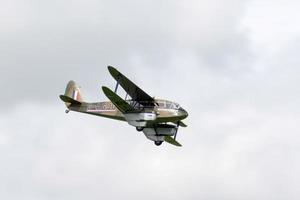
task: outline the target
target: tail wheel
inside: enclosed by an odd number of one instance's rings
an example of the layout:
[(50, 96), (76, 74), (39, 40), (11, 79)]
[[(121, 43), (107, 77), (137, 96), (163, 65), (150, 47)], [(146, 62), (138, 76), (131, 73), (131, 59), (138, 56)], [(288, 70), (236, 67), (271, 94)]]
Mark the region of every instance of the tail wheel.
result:
[(143, 131), (144, 128), (142, 127), (136, 127), (136, 130), (140, 132)]
[(154, 142), (156, 146), (160, 146), (163, 142), (164, 141), (156, 141)]

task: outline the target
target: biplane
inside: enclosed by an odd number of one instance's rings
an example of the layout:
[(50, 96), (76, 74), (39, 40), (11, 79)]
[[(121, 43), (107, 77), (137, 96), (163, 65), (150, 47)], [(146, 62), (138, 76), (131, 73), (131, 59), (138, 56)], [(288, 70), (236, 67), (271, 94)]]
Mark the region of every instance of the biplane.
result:
[[(181, 146), (181, 144), (176, 141), (177, 132), (179, 127), (188, 127), (181, 121), (186, 118), (187, 118), (188, 114), (179, 104), (166, 100), (153, 98), (146, 93), (130, 80), (116, 69), (114, 67), (108, 66), (108, 70), (116, 82), (115, 90), (113, 91), (107, 87), (103, 86), (102, 89), (104, 93), (110, 101), (102, 102), (90, 103), (83, 101), (80, 89), (73, 80), (68, 82), (64, 95), (60, 95), (60, 99), (64, 102), (67, 108), (66, 113), (72, 111), (89, 114), (121, 121), (126, 121), (130, 125), (134, 126), (138, 132), (143, 132), (146, 137), (152, 141), (158, 146), (165, 142), (172, 144), (176, 146)], [(117, 93), (119, 85), (126, 91), (126, 96), (123, 100)]]

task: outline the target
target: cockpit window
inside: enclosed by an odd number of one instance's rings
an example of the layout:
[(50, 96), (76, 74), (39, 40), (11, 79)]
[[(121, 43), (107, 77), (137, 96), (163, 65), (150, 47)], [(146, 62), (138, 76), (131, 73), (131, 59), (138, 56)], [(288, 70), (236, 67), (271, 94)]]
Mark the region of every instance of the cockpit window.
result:
[(178, 110), (180, 108), (179, 104), (175, 103), (167, 103), (167, 108), (170, 109), (174, 109)]
[(175, 103), (173, 103), (172, 106), (172, 108), (178, 110), (180, 108), (179, 104)]
[(168, 101), (164, 102), (157, 102), (157, 104), (159, 108), (174, 109), (178, 110), (180, 107), (180, 105), (176, 103)]

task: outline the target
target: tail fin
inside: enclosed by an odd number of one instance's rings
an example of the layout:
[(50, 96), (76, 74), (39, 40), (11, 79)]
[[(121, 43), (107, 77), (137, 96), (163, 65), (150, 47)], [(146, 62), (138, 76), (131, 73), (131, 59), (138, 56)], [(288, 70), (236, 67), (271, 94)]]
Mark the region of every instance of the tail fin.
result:
[[(81, 94), (80, 89), (76, 84), (75, 82), (71, 80), (67, 85), (65, 92), (65, 94), (60, 96), (62, 100), (64, 101), (67, 107), (71, 104), (75, 102), (79, 103), (79, 104), (83, 101), (82, 98)], [(63, 98), (61, 97), (65, 97), (64, 96), (68, 98)], [(68, 99), (70, 100), (67, 100)]]

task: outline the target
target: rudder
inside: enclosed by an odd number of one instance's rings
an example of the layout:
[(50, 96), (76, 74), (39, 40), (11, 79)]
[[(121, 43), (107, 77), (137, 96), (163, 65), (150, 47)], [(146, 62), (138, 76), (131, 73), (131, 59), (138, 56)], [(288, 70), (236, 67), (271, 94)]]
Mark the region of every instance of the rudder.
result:
[[(63, 96), (68, 97), (68, 98), (64, 98), (64, 99), (61, 98), (65, 103), (67, 107), (70, 106), (71, 103), (77, 102), (79, 103), (83, 101), (80, 89), (76, 84), (75, 81), (71, 80), (72, 81), (69, 81), (65, 90), (65, 94), (60, 96)], [(69, 101), (71, 100), (67, 101), (66, 99), (68, 99), (69, 97), (71, 99), (75, 101)]]
[(67, 96), (79, 102), (82, 102), (83, 101), (82, 98), (81, 94), (80, 89), (72, 79), (67, 85), (65, 92), (65, 96)]

